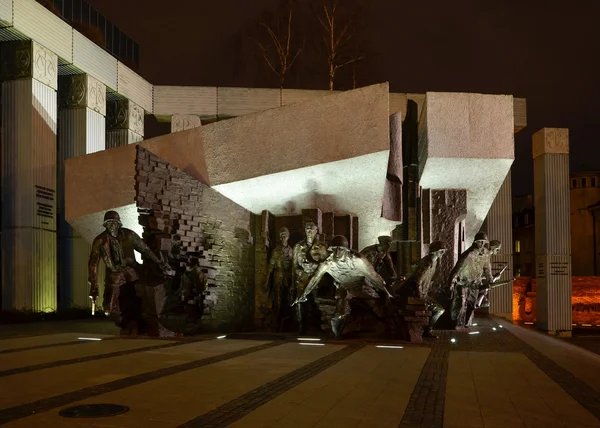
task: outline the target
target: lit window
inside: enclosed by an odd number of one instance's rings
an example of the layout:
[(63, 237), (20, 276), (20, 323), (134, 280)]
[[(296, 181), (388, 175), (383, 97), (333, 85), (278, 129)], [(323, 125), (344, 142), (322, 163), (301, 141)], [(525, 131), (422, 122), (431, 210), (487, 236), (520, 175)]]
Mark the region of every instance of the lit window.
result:
[(516, 253), (520, 253), (520, 240), (516, 240), (515, 243), (515, 251)]
[(592, 178), (591, 179), (591, 187), (596, 187), (597, 183), (596, 182), (596, 178), (594, 177)]
[(587, 185), (587, 180), (586, 178), (582, 178), (581, 181), (581, 187), (584, 187), (584, 189)]

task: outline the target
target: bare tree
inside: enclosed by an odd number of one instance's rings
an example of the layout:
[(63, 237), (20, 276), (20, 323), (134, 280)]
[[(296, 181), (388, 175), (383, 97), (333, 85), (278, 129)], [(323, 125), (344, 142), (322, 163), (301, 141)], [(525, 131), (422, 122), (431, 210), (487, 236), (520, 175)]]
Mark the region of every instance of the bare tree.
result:
[[(364, 60), (365, 56), (357, 48), (356, 38), (359, 37), (357, 33), (356, 10), (349, 10), (353, 7), (348, 5), (348, 0), (322, 0), (320, 10), (317, 14), (318, 19), (322, 33), (322, 45), (327, 65), (329, 89), (333, 91), (337, 72), (342, 68), (349, 65), (355, 65), (360, 61)], [(355, 75), (353, 72), (353, 86), (356, 86)]]
[(263, 20), (260, 24), (261, 28), (266, 32), (268, 43), (264, 43), (256, 39), (255, 40), (261, 51), (262, 56), (269, 68), (277, 75), (281, 89), (283, 88), (286, 77), (298, 56), (303, 48), (300, 46), (296, 47), (292, 39), (294, 31), (293, 28), (294, 4), (294, 0), (287, 0), (284, 14), (281, 13), (276, 19), (276, 25), (268, 24)]

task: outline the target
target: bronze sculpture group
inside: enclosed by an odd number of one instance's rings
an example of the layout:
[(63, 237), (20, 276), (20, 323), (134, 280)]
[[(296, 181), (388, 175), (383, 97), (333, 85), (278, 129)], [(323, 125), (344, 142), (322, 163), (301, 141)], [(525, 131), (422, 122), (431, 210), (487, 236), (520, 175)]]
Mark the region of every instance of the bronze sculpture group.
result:
[[(279, 233), (279, 243), (272, 252), (268, 262), (267, 278), (261, 290), (269, 296), (270, 307), (278, 326), (286, 308), (293, 308), (300, 335), (307, 332), (307, 315), (316, 310), (316, 291), (326, 275), (332, 277), (335, 290), (335, 305), (330, 320), (332, 331), (336, 338), (341, 338), (347, 323), (353, 316), (353, 305), (358, 302), (380, 322), (397, 329), (399, 325), (409, 326), (410, 337), (435, 337), (431, 331), (445, 311), (449, 311), (453, 325), (457, 329), (470, 328), (475, 309), (486, 306), (489, 289), (507, 282), (496, 283), (504, 269), (495, 275), (491, 275), (491, 256), (498, 253), (501, 247), (498, 241), (488, 242), (485, 232), (479, 232), (470, 248), (460, 255), (445, 284), (434, 289), (432, 285), (439, 262), (447, 250), (443, 242), (435, 241), (429, 247), (429, 253), (415, 264), (413, 273), (407, 278), (398, 278), (394, 263), (390, 254), (391, 238), (387, 236), (378, 237), (378, 244), (366, 247), (359, 253), (349, 248), (348, 240), (342, 235), (334, 236), (327, 247), (320, 241), (317, 226), (311, 221), (305, 224), (305, 238), (292, 248), (289, 244), (290, 232), (285, 226)], [(140, 266), (135, 262), (134, 249), (159, 266), (165, 278), (172, 278), (175, 273), (167, 262), (160, 260), (136, 233), (122, 227), (118, 212), (110, 211), (105, 214), (103, 225), (105, 229), (93, 242), (89, 263), (90, 298), (95, 302), (98, 296), (98, 267), (100, 259), (104, 261), (106, 272), (103, 306), (125, 334), (143, 333), (145, 327), (141, 313), (141, 298), (137, 295), (135, 286), (139, 278)], [(198, 262), (198, 255), (189, 253), (180, 280), (180, 285), (175, 295), (189, 320), (196, 325), (203, 313), (203, 293), (206, 287), (206, 280)], [(449, 302), (445, 308), (437, 301)]]

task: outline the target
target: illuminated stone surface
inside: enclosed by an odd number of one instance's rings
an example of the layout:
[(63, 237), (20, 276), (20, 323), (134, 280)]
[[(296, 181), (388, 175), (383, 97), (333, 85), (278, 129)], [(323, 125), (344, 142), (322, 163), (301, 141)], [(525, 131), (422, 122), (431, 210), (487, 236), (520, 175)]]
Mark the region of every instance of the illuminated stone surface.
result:
[(467, 207), (465, 244), (469, 246), (482, 224), (514, 160), (514, 137), (513, 98), (509, 95), (492, 95), (457, 93), (429, 93), (426, 97), (425, 106), (421, 114), (419, 125), (419, 176), (420, 186), (425, 189), (467, 189)]

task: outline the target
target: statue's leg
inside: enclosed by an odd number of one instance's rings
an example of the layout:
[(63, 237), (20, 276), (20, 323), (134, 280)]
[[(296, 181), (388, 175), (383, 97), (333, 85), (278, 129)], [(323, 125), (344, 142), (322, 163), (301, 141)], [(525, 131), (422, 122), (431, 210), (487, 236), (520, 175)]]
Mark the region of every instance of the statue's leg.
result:
[(458, 315), (456, 318), (456, 328), (464, 328), (466, 324), (467, 319), (467, 308), (468, 286), (460, 286), (455, 295), (456, 299), (457, 297), (456, 305), (460, 307), (458, 311)]
[(432, 315), (430, 316), (429, 325), (424, 328), (424, 332), (423, 337), (428, 337), (435, 338), (438, 336), (433, 335), (431, 331), (440, 317), (442, 316), (445, 310), (440, 304), (433, 299), (429, 298), (427, 301), (427, 310), (432, 312)]
[(465, 312), (464, 325), (469, 328), (472, 324), (475, 307), (478, 298), (479, 292), (479, 288), (469, 287), (465, 287), (466, 294), (465, 299)]
[(336, 339), (341, 339), (342, 335), (346, 322), (351, 310), (349, 302), (347, 299), (347, 291), (338, 289), (336, 292), (336, 310), (331, 319), (331, 323), (332, 329)]

